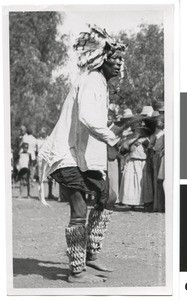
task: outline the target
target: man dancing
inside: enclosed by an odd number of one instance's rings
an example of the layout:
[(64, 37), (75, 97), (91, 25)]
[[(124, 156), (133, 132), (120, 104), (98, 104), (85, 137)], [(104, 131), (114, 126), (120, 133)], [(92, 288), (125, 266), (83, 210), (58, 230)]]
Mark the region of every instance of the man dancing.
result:
[[(117, 144), (119, 145), (120, 137), (114, 134), (107, 126), (107, 117), (109, 100), (107, 83), (109, 79), (119, 74), (125, 49), (125, 46), (115, 42), (107, 33), (96, 26), (90, 27), (89, 32), (82, 32), (76, 42), (74, 48), (78, 53), (78, 67), (87, 69), (85, 71), (74, 84), (69, 93), (63, 105), (60, 117), (50, 136), (44, 144), (39, 154), (43, 161), (42, 181), (49, 175), (54, 179), (62, 186), (66, 193), (71, 209), (69, 223), (65, 230), (67, 245), (67, 254), (69, 258), (69, 265), (71, 273), (67, 280), (70, 282), (94, 282), (102, 279), (86, 273), (86, 265), (102, 271), (111, 271), (99, 263), (97, 259), (97, 255), (100, 251), (102, 246), (102, 241), (108, 225), (112, 211), (106, 209), (111, 203), (113, 199), (109, 199), (109, 182), (107, 176), (107, 145), (117, 148)], [(94, 191), (96, 196), (96, 204), (90, 211), (87, 224), (87, 206), (85, 198), (85, 194)], [(41, 198), (44, 197), (41, 190)]]

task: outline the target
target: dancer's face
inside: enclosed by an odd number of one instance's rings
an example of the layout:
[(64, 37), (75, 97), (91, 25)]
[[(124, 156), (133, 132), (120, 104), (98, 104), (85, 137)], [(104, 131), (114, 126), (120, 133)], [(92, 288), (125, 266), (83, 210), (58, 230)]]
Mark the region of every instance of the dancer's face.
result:
[(113, 77), (116, 77), (119, 73), (121, 68), (123, 57), (122, 59), (122, 54), (119, 50), (112, 55), (103, 63), (102, 68), (104, 75), (107, 81)]

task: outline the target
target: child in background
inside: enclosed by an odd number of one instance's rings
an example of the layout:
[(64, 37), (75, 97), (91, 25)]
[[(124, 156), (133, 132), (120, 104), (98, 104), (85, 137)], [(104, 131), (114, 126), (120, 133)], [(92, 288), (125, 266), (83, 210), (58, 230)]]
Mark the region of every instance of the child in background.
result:
[(30, 185), (29, 181), (30, 175), (31, 157), (31, 154), (27, 152), (29, 147), (28, 143), (23, 143), (22, 146), (22, 151), (19, 155), (18, 166), (17, 164), (18, 174), (18, 179), (20, 182), (20, 193), (21, 191), (21, 186), (23, 180), (23, 183), (27, 183), (27, 195), (29, 198), (30, 194)]
[(30, 178), (32, 183), (33, 186), (35, 181), (36, 181), (35, 177), (36, 165), (36, 161), (37, 143), (37, 139), (34, 137), (32, 128), (29, 125), (27, 128), (27, 134), (23, 136), (22, 140), (22, 144), (25, 143), (29, 144), (28, 145), (28, 153), (32, 154), (31, 155), (30, 175)]

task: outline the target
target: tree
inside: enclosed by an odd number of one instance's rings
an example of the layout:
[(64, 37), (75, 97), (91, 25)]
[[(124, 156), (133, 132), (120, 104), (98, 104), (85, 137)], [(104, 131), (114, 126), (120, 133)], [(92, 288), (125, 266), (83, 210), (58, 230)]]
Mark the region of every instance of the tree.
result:
[(119, 104), (122, 110), (127, 107), (132, 109), (134, 113), (139, 113), (144, 105), (152, 105), (154, 109), (157, 109), (160, 103), (164, 101), (164, 34), (162, 26), (154, 25), (147, 25), (141, 24), (139, 33), (129, 36), (124, 32), (120, 33), (119, 37), (123, 43), (128, 44), (128, 48), (125, 55), (124, 70), (125, 76), (120, 85), (120, 89), (119, 93), (115, 93), (118, 79), (113, 79), (110, 84), (110, 88), (111, 92), (110, 97), (111, 101)]
[(11, 128), (12, 140), (17, 134), (21, 124), (32, 125), (35, 134), (40, 130), (41, 126), (46, 126), (49, 133), (59, 117), (59, 109), (67, 94), (67, 79), (61, 76), (54, 79), (52, 75), (56, 67), (63, 66), (67, 58), (67, 49), (65, 43), (67, 36), (58, 37), (57, 26), (63, 22), (61, 15), (56, 12), (11, 12), (9, 16), (10, 48), (10, 88), (11, 110)]

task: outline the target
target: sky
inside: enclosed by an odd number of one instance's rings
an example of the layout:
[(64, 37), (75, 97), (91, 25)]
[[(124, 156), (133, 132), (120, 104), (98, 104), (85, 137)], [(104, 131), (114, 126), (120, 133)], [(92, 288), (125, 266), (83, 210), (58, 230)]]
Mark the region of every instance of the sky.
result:
[(79, 70), (76, 64), (77, 59), (77, 55), (73, 49), (73, 44), (79, 33), (88, 29), (87, 24), (95, 24), (100, 27), (105, 29), (110, 34), (118, 34), (122, 29), (128, 34), (136, 33), (139, 29), (139, 25), (143, 23), (148, 24), (159, 24), (163, 23), (163, 12), (160, 7), (156, 6), (151, 10), (144, 6), (140, 8), (140, 7), (135, 6), (136, 10), (132, 10), (132, 6), (115, 6), (101, 7), (98, 10), (98, 6), (92, 7), (92, 10), (90, 7), (82, 6), (82, 9), (79, 5), (79, 7), (73, 7), (66, 9), (66, 11), (61, 13), (64, 18), (63, 25), (59, 27), (59, 34), (68, 34), (70, 38), (68, 42), (69, 49), (68, 51), (69, 59), (65, 68), (58, 70), (56, 74), (62, 73), (69, 76), (71, 83), (75, 80), (79, 72)]

